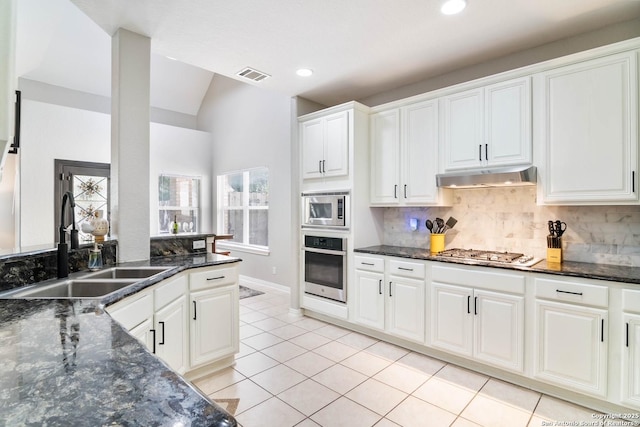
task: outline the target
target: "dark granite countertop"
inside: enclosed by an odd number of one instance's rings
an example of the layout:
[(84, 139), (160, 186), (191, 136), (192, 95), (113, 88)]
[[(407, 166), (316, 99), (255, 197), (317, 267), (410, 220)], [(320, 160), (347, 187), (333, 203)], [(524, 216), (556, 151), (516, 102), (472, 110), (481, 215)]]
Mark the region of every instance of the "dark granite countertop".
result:
[(548, 263), (544, 260), (530, 267), (507, 264), (509, 265), (480, 261), (469, 261), (457, 259), (439, 257), (431, 255), (428, 249), (385, 245), (378, 245), (354, 249), (354, 252), (414, 259), (469, 265), (475, 265), (506, 269), (559, 275), (603, 280), (635, 284), (640, 284), (640, 267), (632, 267), (613, 265), (565, 261), (560, 264)]
[(116, 322), (104, 310), (104, 305), (112, 303), (130, 294), (186, 269), (239, 262), (241, 259), (210, 254), (198, 254), (190, 256), (166, 257), (126, 265), (176, 266), (151, 281), (143, 281), (136, 289), (108, 300), (54, 299), (0, 299), (0, 425), (97, 426), (116, 425), (175, 426), (237, 426), (235, 419), (197, 390), (151, 353)]

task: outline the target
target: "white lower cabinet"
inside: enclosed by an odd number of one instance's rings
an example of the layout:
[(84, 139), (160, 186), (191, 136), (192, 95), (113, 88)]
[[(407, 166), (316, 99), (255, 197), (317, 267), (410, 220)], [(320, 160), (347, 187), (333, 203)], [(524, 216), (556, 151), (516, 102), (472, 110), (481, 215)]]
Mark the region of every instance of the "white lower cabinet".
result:
[(606, 309), (588, 305), (608, 306), (608, 289), (603, 286), (594, 286), (571, 281), (558, 280), (536, 279), (536, 329), (534, 377), (576, 391), (604, 398), (607, 393), (608, 312)]
[(189, 284), (190, 288), (191, 313), (190, 328), (190, 360), (192, 368), (197, 367), (234, 354), (239, 351), (239, 303), (237, 271), (235, 267), (214, 269), (204, 269), (190, 274)]
[(179, 274), (152, 287), (139, 292), (106, 308), (108, 313), (151, 351), (163, 360), (178, 373), (182, 374), (233, 355), (239, 350), (239, 304), (237, 267), (213, 267), (200, 268), (190, 273)]
[(433, 266), (432, 271), (431, 298), (431, 324), (428, 344), (436, 348), (455, 353), (506, 369), (520, 373), (524, 372), (524, 347), (525, 313), (524, 307), (525, 277), (520, 274), (503, 273), (486, 269), (479, 270), (471, 268)]
[(402, 338), (423, 343), (424, 339), (425, 307), (425, 284), (424, 277), (425, 267), (424, 263), (392, 261), (387, 260), (387, 268), (384, 267), (385, 261), (381, 258), (355, 256), (356, 269), (355, 275), (356, 279), (354, 292), (355, 298), (353, 321), (359, 324), (386, 332)]
[(147, 349), (153, 352), (155, 338), (154, 337), (153, 318), (147, 318), (141, 323), (129, 330), (130, 334), (137, 339), (147, 347)]
[(149, 290), (143, 290), (112, 305), (106, 308), (107, 312), (126, 329), (136, 338), (141, 342), (151, 351), (153, 351), (154, 345), (153, 313), (154, 308), (153, 303), (153, 293)]
[(624, 289), (622, 293), (623, 324), (621, 330), (623, 334), (622, 346), (621, 399), (624, 404), (633, 408), (640, 409), (640, 291), (636, 290)]
[(386, 298), (386, 328), (388, 332), (396, 336), (420, 342), (424, 342), (425, 336), (425, 284), (424, 279), (420, 280), (396, 276), (389, 276), (388, 291)]
[(487, 363), (518, 372), (522, 372), (524, 368), (524, 296), (514, 295), (440, 283), (432, 283), (431, 294), (431, 343), (434, 347), (477, 359)]

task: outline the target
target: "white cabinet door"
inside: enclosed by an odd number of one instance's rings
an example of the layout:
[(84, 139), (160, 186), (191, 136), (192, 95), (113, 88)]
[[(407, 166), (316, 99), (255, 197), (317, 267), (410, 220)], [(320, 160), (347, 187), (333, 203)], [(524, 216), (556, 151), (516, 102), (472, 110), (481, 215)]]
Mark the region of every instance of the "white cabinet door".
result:
[(325, 177), (348, 175), (348, 156), (349, 124), (349, 112), (345, 111), (325, 117), (324, 155), (323, 158), (322, 171)]
[(532, 161), (531, 104), (531, 85), (529, 76), (506, 81), (483, 87), (470, 90), (447, 96), (442, 99), (443, 123), (443, 141), (445, 157), (445, 171), (467, 168), (492, 167), (528, 163)]
[(433, 282), (431, 288), (431, 345), (437, 348), (472, 357), (473, 351), (473, 340), (472, 331), (473, 327), (472, 300), (473, 294), (472, 289)]
[(432, 100), (403, 107), (401, 111), (402, 120), (401, 151), (401, 168), (402, 172), (400, 193), (404, 204), (432, 204), (438, 202), (438, 191), (435, 176), (438, 172), (438, 104), (436, 100)]
[(476, 168), (482, 166), (483, 152), (483, 124), (484, 120), (483, 113), (483, 88), (478, 88), (443, 97), (441, 101), (443, 118), (443, 127), (442, 132), (445, 157), (445, 170), (452, 170), (464, 168)]
[(474, 357), (488, 363), (518, 372), (523, 372), (524, 366), (524, 297), (475, 289), (473, 306), (474, 316)]
[(623, 355), (622, 378), (622, 402), (636, 408), (640, 408), (640, 315), (624, 314), (623, 319), (625, 326), (625, 336), (622, 353)]
[(299, 126), (302, 156), (302, 179), (310, 179), (347, 175), (348, 171), (349, 145), (349, 111), (344, 111), (307, 121), (301, 122)]
[(138, 325), (128, 331), (128, 332), (146, 346), (149, 351), (154, 351), (154, 333), (153, 322), (152, 318), (148, 318)]
[(354, 322), (373, 328), (383, 331), (385, 326), (384, 322), (385, 304), (384, 291), (384, 274), (378, 273), (356, 270), (355, 275), (356, 280), (354, 292), (355, 293)]
[(536, 76), (536, 94), (542, 101), (542, 110), (537, 116), (540, 120), (536, 127), (542, 129), (540, 145), (542, 149), (541, 163), (543, 187), (543, 200), (547, 203), (589, 204), (638, 201), (638, 95), (637, 52), (629, 52), (582, 62), (548, 71)]
[(315, 119), (300, 124), (300, 132), (302, 156), (302, 175), (303, 179), (317, 178), (322, 176), (322, 161), (324, 157), (324, 142), (323, 138), (324, 132), (323, 128), (324, 122), (322, 119)]
[(386, 327), (387, 331), (393, 335), (419, 342), (424, 344), (425, 338), (425, 284), (424, 280), (420, 280), (390, 276), (388, 286), (386, 292), (386, 312), (387, 316)]
[(173, 369), (180, 373), (184, 373), (188, 368), (188, 328), (187, 297), (183, 295), (155, 313), (156, 347), (156, 354), (161, 358)]
[(192, 368), (228, 356), (232, 355), (238, 351), (238, 336), (239, 332), (238, 309), (238, 285), (229, 285), (191, 293), (190, 348), (190, 360)]
[(526, 77), (498, 83), (485, 88), (485, 138), (484, 153), (484, 160), (488, 166), (502, 166), (515, 164), (532, 163), (531, 106), (531, 77)]
[(606, 397), (607, 369), (607, 311), (578, 305), (536, 300), (536, 344), (534, 376), (538, 379), (557, 384), (573, 390), (601, 397)]
[(400, 203), (399, 193), (400, 177), (400, 113), (399, 108), (374, 114), (370, 117), (371, 135), (371, 188), (370, 203), (377, 204), (394, 205)]

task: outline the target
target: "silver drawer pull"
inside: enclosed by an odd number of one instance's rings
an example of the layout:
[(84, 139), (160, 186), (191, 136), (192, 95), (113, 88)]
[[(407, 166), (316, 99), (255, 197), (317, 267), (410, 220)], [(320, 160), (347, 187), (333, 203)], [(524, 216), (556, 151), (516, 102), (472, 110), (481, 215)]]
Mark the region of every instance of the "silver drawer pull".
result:
[(225, 279), (224, 278), (226, 277), (224, 276), (220, 276), (218, 277), (214, 277), (205, 279), (208, 281), (215, 280)]
[(399, 270), (409, 271), (413, 271), (413, 268), (410, 268), (398, 267)]
[(376, 265), (373, 263), (361, 262), (362, 265), (372, 266)]
[(556, 292), (561, 293), (569, 294), (573, 295), (577, 295), (581, 296), (584, 294), (581, 292), (575, 292), (565, 291), (557, 289), (556, 288)]

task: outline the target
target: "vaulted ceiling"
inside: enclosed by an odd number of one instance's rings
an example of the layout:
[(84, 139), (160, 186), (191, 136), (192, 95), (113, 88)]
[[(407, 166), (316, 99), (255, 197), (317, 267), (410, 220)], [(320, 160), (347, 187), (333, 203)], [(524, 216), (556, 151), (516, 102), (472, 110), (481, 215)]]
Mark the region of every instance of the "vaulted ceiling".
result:
[[(441, 0), (86, 0), (19, 0), (22, 9), (30, 11), (21, 25), (28, 37), (22, 39), (31, 55), (21, 63), (21, 72), (29, 78), (93, 93), (110, 95), (110, 36), (120, 27), (151, 37), (152, 44), (152, 105), (194, 115), (214, 72), (231, 77), (248, 65), (272, 76), (256, 85), (291, 96), (298, 95), (328, 105), (365, 97), (466, 66), (606, 26), (640, 17), (640, 0), (468, 0), (468, 7), (460, 15), (446, 16), (438, 12)], [(314, 69), (312, 77), (299, 77), (294, 72), (301, 67)]]

